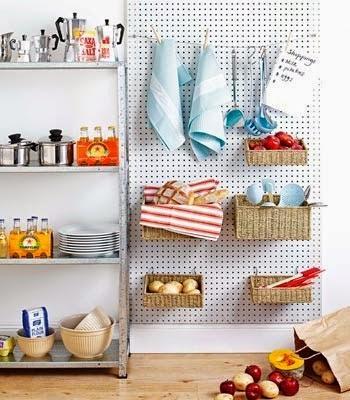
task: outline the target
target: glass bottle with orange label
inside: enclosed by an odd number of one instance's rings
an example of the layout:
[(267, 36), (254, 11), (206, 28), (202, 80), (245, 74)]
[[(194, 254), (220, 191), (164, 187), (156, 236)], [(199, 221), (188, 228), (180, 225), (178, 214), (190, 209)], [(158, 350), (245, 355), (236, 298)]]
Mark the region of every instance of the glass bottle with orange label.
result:
[(108, 160), (110, 165), (119, 165), (119, 139), (116, 133), (116, 127), (114, 126), (109, 126), (108, 128), (108, 132), (107, 145), (109, 149), (109, 160)]
[(80, 165), (88, 165), (87, 151), (90, 141), (88, 134), (88, 127), (84, 126), (80, 128), (80, 137), (78, 141), (77, 142), (77, 164)]
[(4, 219), (0, 219), (0, 258), (7, 258), (8, 252), (8, 240), (5, 228), (5, 223)]
[(88, 161), (89, 165), (106, 165), (104, 162), (105, 158), (108, 156), (109, 152), (108, 148), (104, 142), (103, 139), (101, 126), (96, 126), (94, 129), (94, 137), (92, 142), (88, 147), (87, 151), (87, 155), (90, 160)]
[(20, 258), (21, 256), (19, 246), (20, 239), (23, 234), (21, 231), (20, 226), (20, 219), (18, 218), (14, 218), (13, 222), (14, 220), (13, 228), (10, 232), (9, 237), (9, 254), (10, 258)]
[(29, 258), (34, 258), (34, 254), (40, 247), (40, 243), (37, 236), (35, 234), (33, 227), (33, 222), (31, 218), (27, 219), (27, 229), (25, 235), (20, 239), (19, 246), (23, 253), (22, 257)]

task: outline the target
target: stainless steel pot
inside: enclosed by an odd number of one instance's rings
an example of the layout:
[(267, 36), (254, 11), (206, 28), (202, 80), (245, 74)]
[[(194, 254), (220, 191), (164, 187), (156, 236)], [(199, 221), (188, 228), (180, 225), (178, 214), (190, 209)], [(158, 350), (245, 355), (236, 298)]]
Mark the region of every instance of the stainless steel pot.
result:
[(11, 37), (13, 34), (13, 32), (9, 32), (11, 33), (0, 34), (0, 62), (11, 62), (12, 50), (10, 46), (10, 41)]
[(69, 166), (73, 164), (74, 160), (74, 141), (71, 137), (62, 136), (62, 130), (54, 129), (50, 131), (49, 138), (43, 138), (39, 140), (39, 159), (40, 165), (47, 166)]
[(36, 150), (36, 144), (26, 139), (22, 139), (20, 134), (14, 134), (9, 136), (11, 142), (7, 144), (0, 144), (0, 166), (28, 166), (30, 162), (30, 150)]

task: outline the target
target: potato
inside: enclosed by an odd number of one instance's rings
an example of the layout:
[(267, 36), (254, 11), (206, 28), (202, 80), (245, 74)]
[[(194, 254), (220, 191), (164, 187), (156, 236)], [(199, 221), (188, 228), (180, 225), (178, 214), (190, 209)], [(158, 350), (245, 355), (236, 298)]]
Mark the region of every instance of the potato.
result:
[(201, 294), (200, 290), (196, 289), (195, 289), (191, 291), (186, 293), (186, 294), (191, 295), (197, 295)]
[(329, 370), (329, 368), (326, 362), (322, 360), (317, 360), (312, 364), (312, 368), (315, 374), (319, 376), (322, 376), (323, 373)]
[(176, 281), (171, 281), (166, 284), (171, 285), (172, 285), (178, 288), (180, 294), (181, 291), (182, 293), (183, 287), (183, 286), (180, 282)]
[(270, 381), (261, 381), (259, 384), (260, 387), (262, 391), (262, 395), (266, 398), (271, 399), (276, 398), (279, 394), (279, 389), (277, 385), (274, 382)]
[(158, 293), (160, 288), (165, 285), (164, 284), (164, 283), (160, 281), (152, 281), (148, 286), (148, 291), (152, 293)]
[(185, 279), (182, 283), (185, 288), (185, 286), (192, 287), (192, 291), (193, 290), (198, 288), (198, 283), (195, 279), (189, 278), (187, 279)]
[(254, 382), (252, 376), (246, 373), (239, 373), (239, 374), (233, 377), (233, 379), (232, 379), (237, 390), (241, 391), (245, 391), (247, 385)]
[(214, 400), (233, 400), (234, 398), (231, 394), (221, 393), (215, 396)]
[(167, 283), (160, 287), (158, 293), (163, 294), (179, 294), (181, 291), (178, 286), (168, 283)]
[(331, 370), (326, 370), (328, 371), (323, 372), (321, 376), (321, 378), (322, 382), (323, 382), (330, 385), (335, 383), (335, 377)]

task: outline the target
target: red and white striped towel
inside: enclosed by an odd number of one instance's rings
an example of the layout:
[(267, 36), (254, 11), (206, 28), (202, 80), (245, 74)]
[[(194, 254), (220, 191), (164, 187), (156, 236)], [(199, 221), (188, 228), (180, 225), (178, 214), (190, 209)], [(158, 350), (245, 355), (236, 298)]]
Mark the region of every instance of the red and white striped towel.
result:
[(210, 204), (201, 206), (181, 205), (152, 205), (146, 204), (141, 207), (141, 215), (140, 224), (149, 227), (164, 229), (172, 232), (209, 240), (216, 241), (219, 237), (221, 231), (223, 220), (223, 212), (220, 204)]
[[(209, 192), (216, 189), (220, 182), (216, 179), (212, 178), (206, 178), (190, 182), (189, 185), (192, 191), (200, 195), (204, 195)], [(154, 203), (154, 197), (157, 192), (162, 185), (146, 185), (144, 188), (144, 198), (146, 203)]]

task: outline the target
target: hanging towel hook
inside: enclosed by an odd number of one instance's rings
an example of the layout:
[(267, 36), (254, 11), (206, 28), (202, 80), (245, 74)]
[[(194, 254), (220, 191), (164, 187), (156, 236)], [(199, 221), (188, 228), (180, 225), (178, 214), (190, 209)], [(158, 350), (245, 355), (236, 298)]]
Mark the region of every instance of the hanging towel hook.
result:
[(162, 38), (157, 30), (154, 26), (155, 25), (151, 25), (151, 28), (157, 40), (158, 44), (161, 44), (162, 40)]
[(205, 34), (203, 48), (204, 51), (208, 46), (209, 36), (209, 29), (207, 28), (206, 27)]

